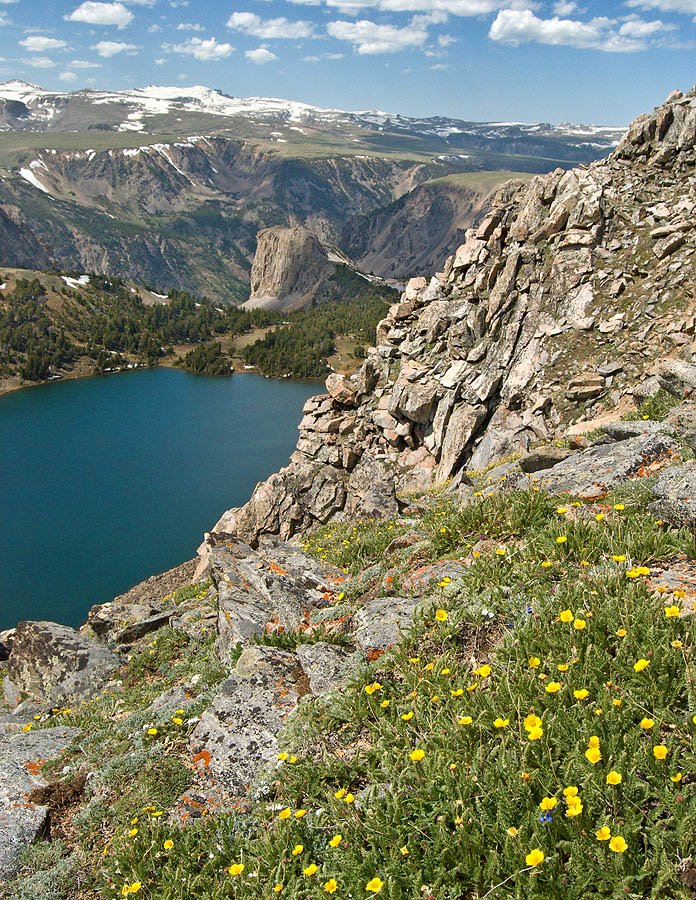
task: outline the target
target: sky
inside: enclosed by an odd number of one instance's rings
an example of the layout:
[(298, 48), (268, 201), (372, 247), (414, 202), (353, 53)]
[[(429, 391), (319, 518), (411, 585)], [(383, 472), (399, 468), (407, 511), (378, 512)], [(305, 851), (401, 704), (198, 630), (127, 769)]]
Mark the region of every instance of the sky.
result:
[(478, 121), (575, 122), (622, 125), (661, 102), (674, 89), (688, 90), (696, 80), (696, 0), (608, 0), (604, 2), (565, 0), (241, 0), (120, 0), (116, 2), (81, 2), (77, 0), (0, 0), (0, 81), (19, 79), (63, 92), (87, 88), (121, 90), (148, 85), (205, 85), (238, 97), (271, 96), (347, 110), (375, 109), (415, 116), (444, 115)]

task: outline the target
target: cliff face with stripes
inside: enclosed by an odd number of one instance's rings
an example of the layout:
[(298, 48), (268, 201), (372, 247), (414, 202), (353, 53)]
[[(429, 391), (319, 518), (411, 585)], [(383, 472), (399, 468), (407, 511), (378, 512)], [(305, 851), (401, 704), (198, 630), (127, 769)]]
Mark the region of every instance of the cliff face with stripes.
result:
[(265, 532), (287, 537), (333, 517), (360, 518), (394, 515), (402, 492), (462, 477), (466, 469), (481, 469), (499, 458), (557, 438), (569, 423), (631, 408), (633, 400), (656, 389), (655, 364), (665, 358), (690, 364), (694, 348), (696, 280), (696, 178), (695, 174), (696, 92), (675, 93), (651, 114), (639, 117), (607, 160), (536, 178), (526, 186), (511, 181), (498, 192), (491, 211), (435, 277), (413, 279), (377, 330), (377, 340), (361, 370), (354, 377), (329, 376), (326, 393), (308, 401), (291, 464), (261, 484), (245, 507), (228, 511), (213, 529), (254, 542)]

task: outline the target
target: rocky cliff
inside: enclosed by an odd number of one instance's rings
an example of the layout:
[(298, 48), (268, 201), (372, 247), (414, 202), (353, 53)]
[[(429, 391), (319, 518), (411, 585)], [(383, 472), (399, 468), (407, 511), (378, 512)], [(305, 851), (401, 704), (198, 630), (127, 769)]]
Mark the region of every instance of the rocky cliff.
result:
[(675, 357), (675, 370), (692, 359), (696, 281), (696, 177), (695, 172), (696, 92), (671, 94), (663, 106), (635, 121), (608, 160), (535, 178), (526, 186), (512, 182), (500, 189), (486, 219), (470, 231), (439, 277), (412, 279), (401, 300), (377, 329), (377, 342), (359, 373), (350, 379), (330, 376), (326, 394), (308, 401), (292, 463), (259, 486), (245, 507), (228, 511), (213, 529), (254, 542), (267, 531), (287, 537), (335, 517), (389, 516), (398, 511), (403, 491), (463, 478), (466, 471), (555, 437), (561, 426), (611, 410), (657, 387), (651, 377), (657, 360)]
[(285, 227), (280, 226), (260, 231), (257, 236), (257, 247), (251, 271), (249, 300), (243, 305), (247, 308), (298, 309), (311, 303), (321, 288), (322, 281), (334, 274), (335, 264), (328, 257), (326, 249), (312, 232), (301, 226)]

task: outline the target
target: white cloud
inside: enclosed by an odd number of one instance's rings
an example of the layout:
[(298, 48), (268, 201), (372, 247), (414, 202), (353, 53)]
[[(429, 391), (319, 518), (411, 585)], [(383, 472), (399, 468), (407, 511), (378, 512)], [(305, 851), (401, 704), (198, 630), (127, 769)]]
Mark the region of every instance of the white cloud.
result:
[(344, 54), (328, 52), (318, 55), (313, 55), (302, 58), (304, 62), (314, 63), (324, 61), (336, 61), (344, 58)]
[(120, 53), (138, 50), (139, 46), (130, 43), (114, 41), (100, 41), (91, 47), (101, 56), (105, 58), (110, 58)]
[(359, 55), (370, 55), (397, 52), (404, 49), (423, 46), (428, 37), (428, 32), (421, 26), (408, 26), (401, 28), (391, 25), (378, 24), (368, 20), (363, 19), (354, 22), (342, 21), (335, 21), (328, 24), (327, 30), (330, 35), (339, 40), (347, 41), (353, 44)]
[(18, 0), (0, 0), (0, 4), (4, 4), (7, 5), (12, 4), (18, 2)]
[(65, 71), (60, 73), (58, 77), (62, 82), (68, 83), (73, 82), (77, 80), (77, 76), (74, 72), (70, 71)]
[(522, 9), (538, 6), (534, 0), (289, 0), (289, 2), (299, 5), (317, 6), (322, 4), (348, 14), (352, 14), (370, 8), (393, 12), (421, 12), (426, 13), (439, 12), (454, 16), (476, 16), (489, 14), (505, 8)]
[(77, 60), (72, 60), (69, 64), (70, 67), (76, 69), (86, 69), (101, 68), (101, 64), (95, 62), (79, 59), (75, 59)]
[(135, 19), (133, 15), (121, 2), (94, 2), (86, 0), (71, 13), (63, 17), (68, 21), (78, 22), (97, 25), (108, 25), (123, 28)]
[(247, 50), (245, 53), (245, 57), (255, 64), (265, 64), (274, 61), (278, 59), (277, 55), (265, 48), (260, 48), (253, 50)]
[(664, 12), (681, 13), (691, 15), (696, 15), (696, 0), (627, 0), (626, 6), (646, 10), (657, 10)]
[(4, 12), (0, 12), (0, 27), (9, 25), (10, 21), (9, 20)]
[(577, 4), (574, 0), (559, 0), (554, 4), (553, 11), (555, 16), (560, 17), (566, 17), (570, 15), (578, 9)]
[(56, 64), (53, 60), (47, 57), (37, 56), (35, 57), (28, 58), (21, 60), (26, 64), (38, 68), (53, 68)]
[(431, 70), (436, 71), (440, 71), (448, 69), (449, 67), (447, 64), (439, 63), (438, 64), (434, 64), (429, 67)]
[(42, 53), (48, 50), (55, 50), (67, 48), (67, 43), (62, 40), (41, 35), (32, 35), (20, 41), (20, 45), (30, 52)]
[(195, 23), (186, 23), (182, 22), (176, 26), (176, 30), (181, 31), (188, 31), (201, 32), (205, 30), (201, 24)]
[(234, 12), (227, 21), (227, 28), (240, 31), (245, 34), (264, 40), (285, 39), (299, 39), (312, 37), (314, 33), (314, 25), (310, 22), (302, 20), (292, 22), (283, 17), (265, 20), (256, 14), (249, 12)]
[(445, 34), (438, 36), (438, 43), (440, 47), (444, 48), (456, 43), (459, 39), (451, 35)]
[(604, 17), (596, 17), (586, 22), (556, 17), (545, 19), (539, 18), (530, 10), (501, 10), (492, 24), (489, 33), (490, 40), (515, 45), (531, 42), (560, 46), (569, 46), (580, 49), (592, 49), (607, 52), (636, 52), (648, 48), (647, 37), (673, 28), (660, 22), (644, 22), (638, 19), (632, 19), (617, 28), (617, 20)]
[(201, 61), (215, 61), (227, 58), (235, 49), (228, 43), (218, 42), (214, 37), (206, 40), (195, 37), (184, 43), (180, 44), (163, 44), (162, 49), (185, 55), (189, 55)]
[(676, 29), (675, 25), (665, 23), (660, 20), (647, 21), (643, 20), (636, 16), (630, 16), (619, 29), (619, 34), (630, 37), (639, 38), (645, 38), (650, 37), (661, 32), (672, 31)]

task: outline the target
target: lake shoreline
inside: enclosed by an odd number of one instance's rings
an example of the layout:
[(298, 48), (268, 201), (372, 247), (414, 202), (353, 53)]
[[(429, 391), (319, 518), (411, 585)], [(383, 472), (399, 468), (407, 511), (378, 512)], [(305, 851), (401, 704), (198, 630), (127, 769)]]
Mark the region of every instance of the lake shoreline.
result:
[(165, 366), (136, 370), (138, 377), (117, 379), (90, 377), (60, 379), (69, 383), (53, 391), (13, 391), (0, 398), (0, 452), (5, 464), (0, 476), (0, 525), (6, 537), (0, 545), (0, 631), (22, 620), (49, 620), (79, 628), (91, 606), (109, 601), (194, 556), (202, 538), (226, 509), (246, 503), (256, 484), (287, 464), (297, 442), (297, 428), (305, 401), (323, 390), (321, 383), (259, 377), (240, 379), (194, 375), (178, 367)]
[(194, 373), (171, 360), (167, 360), (154, 366), (139, 365), (130, 369), (121, 369), (117, 371), (98, 373), (87, 371), (70, 371), (60, 376), (36, 382), (20, 380), (17, 376), (5, 379), (0, 378), (0, 397), (13, 393), (65, 382), (95, 378), (104, 378), (121, 375), (126, 375), (146, 370), (165, 369), (179, 370), (196, 377), (211, 377), (223, 379), (241, 375), (255, 375), (275, 381), (290, 381), (298, 383), (315, 383), (320, 386), (324, 383), (324, 379), (299, 378), (289, 375), (285, 376), (273, 376), (264, 374), (260, 369), (254, 366), (240, 369), (235, 368), (229, 375), (223, 375), (211, 376), (204, 373)]

